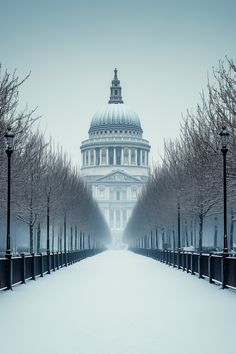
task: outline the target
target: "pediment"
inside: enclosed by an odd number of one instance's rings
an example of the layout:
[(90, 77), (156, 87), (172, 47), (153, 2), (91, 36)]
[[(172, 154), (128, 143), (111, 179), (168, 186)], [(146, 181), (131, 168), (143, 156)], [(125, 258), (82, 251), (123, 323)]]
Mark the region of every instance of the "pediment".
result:
[(120, 171), (115, 171), (111, 173), (99, 178), (94, 182), (99, 183), (97, 182), (105, 183), (116, 182), (135, 183), (139, 182), (140, 184), (140, 180), (139, 179), (124, 172)]

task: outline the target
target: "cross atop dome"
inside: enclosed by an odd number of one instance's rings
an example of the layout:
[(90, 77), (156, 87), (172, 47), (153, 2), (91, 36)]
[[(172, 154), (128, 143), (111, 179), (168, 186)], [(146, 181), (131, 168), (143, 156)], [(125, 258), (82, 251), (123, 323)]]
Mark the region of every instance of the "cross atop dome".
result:
[(123, 102), (121, 94), (121, 89), (122, 89), (120, 85), (120, 81), (118, 80), (117, 73), (118, 71), (115, 67), (114, 74), (114, 79), (112, 80), (112, 84), (110, 88), (110, 99), (108, 103), (111, 104), (119, 104), (117, 103), (123, 104)]

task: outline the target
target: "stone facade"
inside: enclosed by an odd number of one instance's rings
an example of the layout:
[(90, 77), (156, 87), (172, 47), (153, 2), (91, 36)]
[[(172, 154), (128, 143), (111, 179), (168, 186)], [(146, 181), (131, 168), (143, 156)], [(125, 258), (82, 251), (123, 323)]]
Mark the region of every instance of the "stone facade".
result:
[(110, 99), (107, 106), (96, 113), (92, 119), (89, 131), (89, 138), (81, 143), (82, 164), (81, 172), (105, 216), (107, 222), (111, 229), (115, 246), (121, 245), (121, 241), (122, 233), (131, 214), (140, 192), (147, 181), (149, 174), (149, 156), (150, 146), (148, 141), (143, 139), (142, 134), (143, 133), (138, 115), (123, 104), (120, 82), (117, 77), (117, 70), (115, 69), (114, 79), (112, 81)]

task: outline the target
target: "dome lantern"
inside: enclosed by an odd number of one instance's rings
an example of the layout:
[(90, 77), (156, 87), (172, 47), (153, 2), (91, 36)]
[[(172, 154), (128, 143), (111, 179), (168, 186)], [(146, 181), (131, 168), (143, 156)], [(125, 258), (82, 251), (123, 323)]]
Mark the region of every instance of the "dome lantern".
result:
[(114, 79), (112, 80), (112, 84), (110, 88), (110, 93), (111, 93), (109, 102), (107, 103), (112, 104), (122, 104), (123, 102), (121, 94), (121, 89), (122, 89), (120, 85), (120, 81), (118, 80), (117, 73), (118, 71), (115, 67), (114, 74)]

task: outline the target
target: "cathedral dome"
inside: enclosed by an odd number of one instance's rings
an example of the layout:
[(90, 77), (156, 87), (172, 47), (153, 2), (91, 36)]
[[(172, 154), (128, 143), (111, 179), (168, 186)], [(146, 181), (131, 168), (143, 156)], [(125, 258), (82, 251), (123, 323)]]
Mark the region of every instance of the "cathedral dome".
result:
[(89, 134), (94, 133), (99, 131), (120, 130), (129, 130), (137, 132), (142, 133), (142, 130), (139, 117), (136, 113), (123, 104), (120, 82), (117, 76), (117, 68), (114, 71), (114, 79), (112, 80), (112, 84), (110, 88), (110, 99), (107, 105), (97, 112), (95, 114), (93, 117), (90, 125)]
[(106, 130), (104, 129), (111, 130), (117, 129), (128, 130), (134, 130), (142, 133), (141, 123), (140, 125), (140, 120), (137, 114), (122, 103), (111, 103), (101, 109), (97, 112), (95, 114), (92, 119), (90, 127), (89, 132), (90, 133), (100, 130)]

